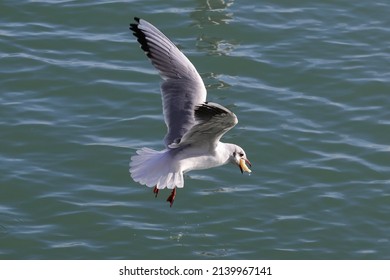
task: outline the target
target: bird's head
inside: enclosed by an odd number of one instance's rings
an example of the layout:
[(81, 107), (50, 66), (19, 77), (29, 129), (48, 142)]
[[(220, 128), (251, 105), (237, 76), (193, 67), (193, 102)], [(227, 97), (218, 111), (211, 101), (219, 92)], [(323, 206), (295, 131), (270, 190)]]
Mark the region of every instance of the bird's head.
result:
[(242, 173), (246, 172), (251, 173), (251, 171), (249, 168), (251, 165), (250, 161), (247, 159), (245, 151), (240, 147), (236, 145), (234, 145), (234, 147), (233, 151), (231, 155), (231, 161), (237, 165), (239, 166), (241, 173)]

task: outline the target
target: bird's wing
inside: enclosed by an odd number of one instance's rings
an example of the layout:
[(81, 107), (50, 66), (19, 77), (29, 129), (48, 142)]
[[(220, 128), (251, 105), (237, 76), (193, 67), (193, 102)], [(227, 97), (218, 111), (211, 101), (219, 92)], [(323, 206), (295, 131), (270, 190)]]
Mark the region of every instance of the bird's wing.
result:
[(164, 139), (166, 146), (179, 142), (185, 133), (192, 128), (195, 123), (194, 111), (196, 106), (205, 102), (207, 93), (203, 82), (199, 74), (193, 65), (183, 53), (160, 31), (150, 23), (142, 19), (134, 18), (136, 23), (130, 25), (130, 27), (144, 51), (160, 74), (164, 81), (161, 86), (164, 118), (168, 131)]
[(216, 147), (221, 137), (238, 123), (236, 115), (226, 108), (218, 104), (209, 102), (206, 102), (195, 107), (195, 114), (196, 124), (184, 135), (179, 143), (170, 145), (170, 148), (176, 148), (188, 145), (205, 145), (212, 149)]

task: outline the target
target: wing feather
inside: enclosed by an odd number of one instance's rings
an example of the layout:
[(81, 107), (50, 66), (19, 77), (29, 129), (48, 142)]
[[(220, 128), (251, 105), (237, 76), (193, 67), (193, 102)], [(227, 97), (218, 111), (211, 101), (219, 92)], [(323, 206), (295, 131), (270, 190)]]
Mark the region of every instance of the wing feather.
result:
[(176, 148), (188, 145), (207, 145), (211, 149), (215, 148), (217, 144), (223, 135), (237, 124), (238, 120), (235, 114), (228, 109), (219, 104), (208, 102), (202, 104), (195, 107), (195, 114), (196, 124), (188, 131), (183, 136), (180, 143), (170, 145), (171, 148)]
[(138, 18), (134, 18), (136, 23), (130, 24), (130, 28), (148, 57), (154, 66), (159, 72), (164, 81), (161, 86), (164, 118), (167, 126), (167, 133), (164, 139), (166, 146), (180, 141), (184, 134), (194, 126), (195, 122), (195, 118), (194, 114), (196, 106), (205, 102), (207, 93), (203, 82), (197, 70), (184, 54), (159, 30), (147, 21)]

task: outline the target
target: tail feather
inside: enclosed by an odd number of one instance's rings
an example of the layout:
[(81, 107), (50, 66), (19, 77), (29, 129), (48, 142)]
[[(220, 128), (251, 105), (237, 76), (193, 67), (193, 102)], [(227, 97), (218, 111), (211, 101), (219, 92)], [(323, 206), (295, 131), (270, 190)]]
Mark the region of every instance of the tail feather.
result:
[(135, 152), (138, 154), (131, 157), (130, 167), (129, 171), (133, 180), (149, 187), (157, 186), (158, 189), (162, 189), (166, 187), (170, 189), (177, 187), (181, 188), (184, 187), (184, 181), (183, 174), (174, 163), (169, 150), (157, 151), (147, 148), (143, 148)]

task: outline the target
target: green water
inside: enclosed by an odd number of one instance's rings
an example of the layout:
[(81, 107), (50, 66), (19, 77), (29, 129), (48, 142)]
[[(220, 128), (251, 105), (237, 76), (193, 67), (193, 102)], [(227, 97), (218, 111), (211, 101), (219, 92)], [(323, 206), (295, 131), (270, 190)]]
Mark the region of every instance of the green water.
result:
[[(0, 160), (0, 259), (390, 259), (390, 148), (389, 144), (390, 126), (390, 3), (386, 1), (212, 1), (8, 1), (0, 2)], [(162, 149), (165, 126), (162, 119), (159, 86), (161, 80), (131, 35), (128, 26), (134, 16), (143, 17), (157, 26), (178, 45), (198, 69), (208, 89), (208, 99), (228, 107), (238, 115), (239, 123), (223, 140), (243, 146), (253, 165), (251, 176), (243, 176), (234, 165), (188, 173), (184, 189), (179, 190), (174, 206), (170, 208), (166, 201), (169, 191), (162, 191), (156, 199), (151, 190), (132, 181), (128, 173), (129, 158), (140, 147)]]

